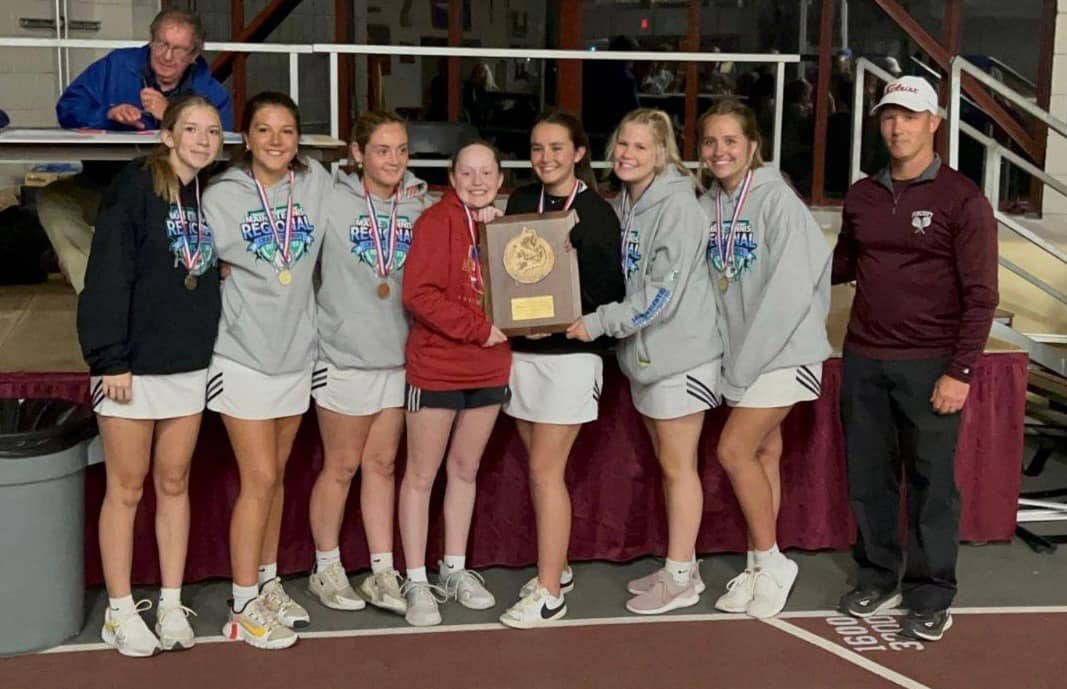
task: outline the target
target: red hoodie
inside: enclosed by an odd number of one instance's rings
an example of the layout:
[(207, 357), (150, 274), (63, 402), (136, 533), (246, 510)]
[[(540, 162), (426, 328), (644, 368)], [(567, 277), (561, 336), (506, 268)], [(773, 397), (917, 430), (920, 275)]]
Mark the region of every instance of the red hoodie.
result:
[(507, 342), (487, 348), (481, 346), (490, 336), (491, 322), (484, 313), (481, 296), (472, 283), (470, 270), (471, 238), (463, 206), (455, 192), (450, 189), (440, 201), (422, 213), (413, 228), (413, 241), (404, 267), (403, 303), (413, 319), (405, 350), (407, 382), (425, 390), (452, 390), (502, 386), (509, 383), (511, 352)]

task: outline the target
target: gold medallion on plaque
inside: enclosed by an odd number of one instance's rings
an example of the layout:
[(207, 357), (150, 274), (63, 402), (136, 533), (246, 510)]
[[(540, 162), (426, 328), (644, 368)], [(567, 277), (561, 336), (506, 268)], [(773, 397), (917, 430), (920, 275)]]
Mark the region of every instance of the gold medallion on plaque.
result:
[(542, 280), (551, 273), (555, 262), (555, 256), (551, 245), (534, 230), (528, 227), (524, 227), (519, 234), (515, 236), (505, 245), (503, 253), (503, 261), (507, 274), (518, 282), (524, 284), (534, 284)]

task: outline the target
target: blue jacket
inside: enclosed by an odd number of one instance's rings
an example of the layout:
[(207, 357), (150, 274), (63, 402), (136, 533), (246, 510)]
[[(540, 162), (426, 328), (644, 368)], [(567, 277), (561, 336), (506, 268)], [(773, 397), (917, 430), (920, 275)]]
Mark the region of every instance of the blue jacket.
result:
[[(140, 91), (146, 87), (159, 88), (150, 66), (149, 45), (138, 48), (116, 49), (92, 64), (67, 87), (56, 105), (56, 113), (60, 125), (65, 128), (83, 128), (121, 130), (134, 129), (107, 119), (107, 112), (111, 107), (121, 104), (130, 104), (140, 108)], [(164, 94), (169, 97), (189, 92), (203, 96), (218, 109), (224, 130), (233, 131), (233, 113), (231, 97), (222, 85), (211, 76), (207, 63), (199, 56), (183, 75), (177, 87)], [(141, 117), (146, 129), (158, 129), (161, 123), (152, 115), (146, 113)]]

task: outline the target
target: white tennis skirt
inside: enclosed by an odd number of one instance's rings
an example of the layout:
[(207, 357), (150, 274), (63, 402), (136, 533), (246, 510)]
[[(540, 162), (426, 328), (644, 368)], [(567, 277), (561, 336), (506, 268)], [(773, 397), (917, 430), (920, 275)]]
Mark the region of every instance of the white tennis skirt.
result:
[(389, 408), (403, 408), (405, 404), (405, 371), (403, 367), (371, 370), (351, 369), (339, 369), (323, 362), (317, 362), (312, 375), (311, 395), (320, 407), (342, 414), (353, 416), (372, 415)]
[(596, 420), (598, 416), (598, 405), (603, 383), (603, 361), (599, 355), (588, 353), (552, 354), (513, 352), (510, 380), (511, 398), (503, 410), (511, 417), (537, 423), (566, 424), (580, 424)]
[(728, 406), (747, 408), (769, 408), (790, 406), (797, 403), (816, 400), (821, 395), (822, 363), (797, 366), (770, 371), (759, 376), (754, 383), (741, 394), (739, 400), (732, 399), (731, 391), (725, 391)]
[(657, 382), (645, 385), (631, 381), (630, 386), (632, 400), (637, 410), (646, 417), (665, 420), (683, 417), (697, 412), (706, 411), (717, 407), (723, 402), (717, 391), (721, 365), (721, 360), (717, 359), (686, 372), (674, 375)]
[(310, 362), (306, 370), (293, 373), (265, 374), (223, 357), (216, 355), (212, 360), (208, 371), (207, 388), (207, 408), (232, 417), (249, 420), (273, 419), (303, 414), (309, 409), (312, 368)]
[(102, 376), (91, 376), (91, 398), (93, 411), (99, 415), (120, 418), (154, 420), (183, 417), (201, 413), (205, 407), (205, 385), (208, 375), (208, 368), (195, 371), (162, 375), (132, 375), (132, 400), (124, 403), (116, 402), (106, 397), (103, 388)]

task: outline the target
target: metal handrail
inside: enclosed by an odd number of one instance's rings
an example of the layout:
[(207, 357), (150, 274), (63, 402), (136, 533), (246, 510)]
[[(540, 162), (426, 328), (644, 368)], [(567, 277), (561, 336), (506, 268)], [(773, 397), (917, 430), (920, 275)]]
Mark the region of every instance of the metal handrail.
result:
[[(520, 49), (318, 43), (312, 44), (292, 44), (209, 42), (203, 47), (206, 52), (225, 51), (249, 53), (283, 53), (289, 55), (289, 94), (299, 103), (298, 57), (302, 54), (326, 54), (329, 59), (330, 85), (330, 135), (339, 139), (339, 81), (338, 58), (340, 54), (363, 55), (446, 56), (480, 58), (621, 61), (657, 60), (663, 61), (709, 63), (731, 62), (738, 63), (768, 63), (776, 65), (775, 104), (773, 131), (773, 155), (768, 164), (779, 168), (783, 120), (783, 106), (786, 64), (800, 63), (800, 54), (668, 52), (640, 51), (592, 51), (588, 50)], [(111, 49), (144, 46), (146, 41), (54, 38), (28, 38), (0, 37), (0, 48), (53, 48)], [(697, 167), (700, 161), (685, 161), (689, 167)], [(60, 93), (64, 85), (60, 75)]]
[[(339, 137), (339, 97), (338, 56), (342, 54), (363, 55), (400, 55), (484, 58), (552, 59), (559, 60), (635, 61), (648, 60), (705, 63), (733, 62), (738, 63), (770, 63), (776, 65), (775, 108), (773, 130), (773, 156), (767, 163), (776, 168), (780, 167), (785, 71), (785, 64), (801, 62), (799, 54), (725, 53), (625, 51), (593, 51), (585, 50), (476, 48), (429, 46), (393, 46), (354, 44), (317, 43), (312, 46), (314, 53), (329, 55), (331, 136)], [(688, 166), (695, 167), (700, 161), (685, 161)]]
[(1025, 96), (1001, 83), (961, 56), (957, 56), (951, 61), (949, 102), (954, 105), (949, 111), (949, 151), (950, 165), (955, 168), (958, 164), (960, 121), (960, 110), (958, 106), (962, 90), (962, 74), (965, 72), (987, 87), (994, 91), (1029, 114), (1043, 122), (1061, 135), (1067, 137), (1067, 124), (1033, 103)]

